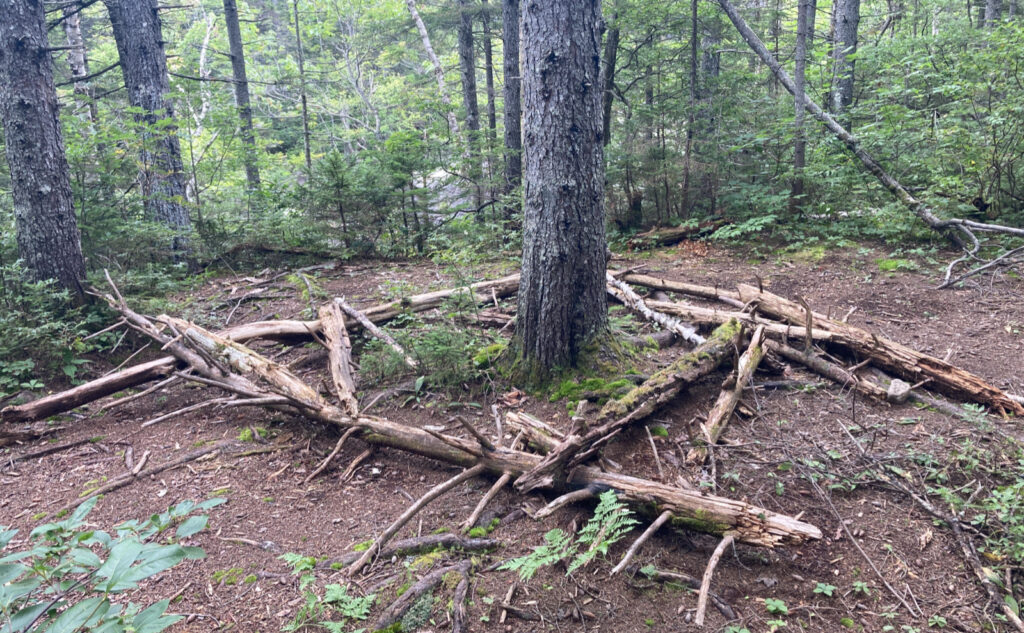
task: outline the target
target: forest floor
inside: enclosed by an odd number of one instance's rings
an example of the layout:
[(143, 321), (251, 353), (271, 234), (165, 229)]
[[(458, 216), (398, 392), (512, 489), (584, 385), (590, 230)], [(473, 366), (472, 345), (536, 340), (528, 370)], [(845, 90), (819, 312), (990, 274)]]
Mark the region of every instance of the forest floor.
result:
[[(970, 488), (1016, 465), (1010, 439), (1024, 440), (1018, 421), (979, 416), (973, 423), (912, 406), (871, 402), (797, 369), (788, 378), (822, 383), (799, 390), (756, 389), (743, 400), (756, 415), (734, 418), (725, 434), (728, 444), (714, 449), (714, 471), (694, 472), (684, 461), (691, 423), (710, 408), (725, 374), (717, 372), (647, 420), (668, 430), (654, 435), (662, 475), (644, 428), (634, 428), (607, 448), (606, 457), (624, 472), (674, 484), (678, 478), (715, 485), (720, 493), (816, 524), (825, 536), (818, 542), (769, 550), (740, 545), (725, 552), (712, 585), (740, 616), (733, 629), (835, 631), (1005, 630), (950, 533), (901, 493), (863, 475), (851, 437), (868, 438), (867, 449), (902, 469), (910, 486)], [(379, 449), (344, 482), (339, 476), (364, 447), (350, 440), (325, 472), (305, 486), (302, 482), (338, 441), (336, 431), (298, 418), (252, 409), (207, 409), (144, 428), (139, 423), (210, 397), (209, 389), (176, 385), (105, 413), (96, 413), (110, 399), (79, 409), (53, 443), (102, 438), (62, 453), (10, 465), (8, 457), (40, 448), (36, 445), (0, 451), (0, 523), (25, 529), (101, 482), (124, 473), (126, 449), (160, 463), (213, 440), (247, 438), (259, 453), (234, 459), (218, 455), (106, 494), (89, 518), (100, 529), (157, 512), (180, 500), (224, 497), (228, 502), (210, 511), (210, 528), (189, 540), (207, 551), (205, 560), (184, 562), (130, 597), (139, 602), (177, 596), (170, 611), (189, 615), (171, 631), (274, 632), (291, 622), (303, 600), (297, 578), (279, 555), (290, 552), (332, 560), (374, 537), (426, 491), (457, 472), (448, 466), (390, 449)], [(777, 295), (805, 298), (812, 307), (925, 352), (950, 360), (1014, 394), (1024, 393), (1024, 281), (1011, 278), (980, 278), (969, 289), (933, 290), (938, 274), (880, 270), (883, 248), (854, 248), (817, 257), (749, 261), (743, 253), (697, 243), (614, 260), (616, 266), (646, 265), (652, 275), (724, 287), (760, 281)], [(563, 566), (544, 569), (528, 584), (509, 571), (485, 571), (495, 562), (529, 553), (551, 528), (577, 529), (589, 519), (594, 504), (572, 505), (539, 522), (526, 515), (553, 498), (540, 494), (521, 496), (505, 490), (491, 504), (491, 516), (503, 518), (491, 535), (503, 545), (482, 555), (470, 587), (469, 631), (689, 631), (697, 593), (673, 584), (656, 584), (640, 574), (609, 576), (609, 570), (647, 523), (614, 546), (609, 557), (567, 576)], [(566, 403), (519, 393), (497, 381), (446, 394), (429, 387), (380, 401), (373, 413), (405, 424), (455, 427), (448, 422), (455, 411), (491, 420), (491, 405), (527, 411), (564, 429), (570, 424)], [(310, 273), (324, 293), (367, 307), (400, 292), (451, 287), (450, 269), (417, 262), (344, 264)], [(190, 297), (177, 297), (176, 313), (211, 325), (299, 315), (309, 311), (300, 284), (283, 281), (271, 300), (235, 305), (253, 278), (226, 276), (213, 279)], [(700, 577), (718, 538), (664, 528), (643, 547), (635, 562)], [(476, 478), (429, 506), (398, 537), (458, 529), (492, 481)], [(394, 574), (396, 580), (377, 592), (384, 602), (431, 566), (462, 554), (381, 560), (352, 586), (357, 593)], [(447, 631), (452, 587), (441, 587), (430, 620), (418, 630)], [(678, 345), (638, 360), (634, 369), (647, 373), (685, 351)], [(288, 363), (312, 352), (311, 346), (289, 348), (267, 342), (256, 347)], [(309, 383), (326, 388), (326, 364), (321, 359), (298, 370)], [(416, 376), (406, 374), (384, 384), (360, 383), (360, 401)], [(725, 631), (723, 615), (709, 607), (706, 631)], [(495, 278), (509, 269), (498, 265), (472, 270), (476, 278)], [(318, 570), (318, 584), (347, 581), (336, 570)], [(872, 565), (916, 612), (913, 616), (872, 570)], [(501, 614), (506, 599), (521, 611)], [(780, 377), (758, 375), (756, 383)]]

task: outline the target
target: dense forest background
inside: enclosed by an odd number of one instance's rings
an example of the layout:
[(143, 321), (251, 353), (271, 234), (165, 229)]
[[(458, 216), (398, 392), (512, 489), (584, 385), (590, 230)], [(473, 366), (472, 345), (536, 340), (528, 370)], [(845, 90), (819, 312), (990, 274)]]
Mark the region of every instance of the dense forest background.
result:
[[(200, 0), (160, 9), (173, 116), (144, 116), (126, 89), (107, 5), (119, 3), (54, 3), (46, 12), (75, 209), (89, 276), (110, 268), (127, 292), (160, 295), (208, 266), (242, 266), (245, 259), (277, 252), (325, 254), (340, 258), (429, 256), (455, 262), (519, 251), (521, 219), (517, 161), (518, 120), (509, 125), (507, 97), (517, 64), (504, 51), (503, 16), (519, 3), (474, 1), (241, 0), (236, 4), (253, 125), (251, 136), (241, 119), (225, 9), (235, 2)], [(863, 171), (855, 157), (812, 119), (796, 118), (792, 98), (739, 36), (716, 3), (614, 1), (604, 2), (606, 213), (612, 245), (652, 225), (698, 225), (713, 217), (729, 220), (724, 226), (707, 222), (712, 239), (750, 240), (756, 256), (779, 246), (815, 250), (852, 240), (884, 241), (900, 252), (928, 253), (942, 242)], [(736, 7), (791, 74), (803, 66), (807, 95), (838, 117), (908, 190), (940, 213), (1014, 225), (1024, 223), (1024, 30), (1015, 1), (990, 0), (985, 6), (942, 1), (744, 1)], [(24, 282), (19, 266), (8, 166), (0, 163), (0, 289), (6, 338), (0, 344), (0, 358), (42, 341), (72, 345), (88, 322), (55, 318), (51, 287)], [(167, 130), (177, 132), (185, 189), (172, 197), (188, 211), (187, 256), (167, 254), (180, 229), (146, 212), (139, 170)]]

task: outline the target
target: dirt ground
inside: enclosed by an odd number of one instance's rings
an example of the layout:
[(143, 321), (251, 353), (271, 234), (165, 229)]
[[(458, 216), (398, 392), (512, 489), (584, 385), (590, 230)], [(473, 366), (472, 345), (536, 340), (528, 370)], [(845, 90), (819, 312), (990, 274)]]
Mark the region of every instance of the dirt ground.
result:
[[(783, 630), (838, 631), (1009, 630), (967, 566), (950, 532), (899, 491), (865, 473), (852, 437), (872, 455), (904, 470), (908, 484), (923, 492), (943, 481), (951, 488), (976, 485), (959, 465), (969, 450), (1001, 455), (1008, 438), (1024, 439), (1017, 421), (991, 418), (966, 421), (915, 407), (871, 402), (794, 367), (784, 376), (757, 375), (755, 383), (784, 379), (822, 383), (798, 390), (754, 389), (743, 400), (754, 415), (734, 417), (709, 467), (696, 472), (684, 462), (692, 422), (711, 407), (725, 373), (714, 374), (646, 421), (667, 430), (667, 437), (652, 435), (658, 459), (642, 426), (622, 435), (604, 454), (622, 472), (675, 484), (680, 479), (817, 525), (825, 537), (818, 542), (770, 550), (739, 545), (724, 552), (712, 587), (740, 618), (730, 623), (712, 607), (704, 631)], [(89, 519), (100, 529), (162, 511), (179, 500), (224, 497), (228, 502), (210, 511), (210, 528), (189, 540), (207, 551), (205, 560), (185, 562), (130, 596), (136, 602), (175, 597), (170, 610), (188, 616), (171, 631), (274, 632), (290, 622), (303, 601), (297, 578), (278, 556), (290, 552), (332, 560), (375, 537), (416, 499), (457, 470), (392, 449), (378, 449), (344, 481), (340, 476), (366, 446), (350, 440), (325, 472), (305, 486), (303, 480), (335, 446), (337, 431), (294, 417), (255, 409), (210, 408), (145, 427), (142, 422), (212, 397), (209, 388), (178, 384), (104, 413), (100, 401), (64, 418), (57, 444), (99, 436), (103, 439), (38, 459), (11, 464), (8, 458), (52, 445), (47, 442), (0, 451), (0, 524), (27, 529), (101, 482), (126, 472), (125, 452), (159, 464), (214, 440), (249, 439), (256, 454), (235, 458), (220, 455), (144, 479), (103, 497)], [(1017, 395), (1024, 393), (1024, 281), (1007, 277), (980, 279), (965, 289), (934, 291), (935, 272), (883, 272), (876, 261), (886, 253), (867, 247), (814, 257), (748, 261), (741, 252), (689, 245), (613, 261), (622, 266), (646, 265), (651, 275), (724, 287), (760, 279), (767, 289), (790, 298), (802, 296), (816, 309), (954, 363)], [(537, 494), (520, 496), (505, 490), (491, 503), (489, 515), (503, 519), (490, 536), (502, 544), (490, 552), (401, 557), (380, 561), (350, 584), (355, 594), (374, 589), (383, 603), (432, 567), (474, 556), (467, 615), (470, 631), (692, 631), (697, 594), (675, 583), (657, 583), (640, 574), (608, 574), (649, 520), (613, 547), (608, 557), (567, 576), (563, 565), (543, 570), (527, 584), (510, 571), (494, 571), (495, 563), (531, 552), (551, 528), (578, 529), (590, 518), (594, 503), (568, 506), (541, 522), (527, 516), (554, 497)], [(502, 398), (512, 387), (496, 382), (443, 394), (428, 387), (380, 400), (373, 413), (408, 425), (447, 427), (455, 410), (490, 425), (490, 406), (522, 409), (564, 429), (570, 424), (566, 404), (541, 397)], [(325, 293), (365, 307), (400, 293), (451, 286), (452, 270), (421, 262), (345, 265), (308, 273)], [(237, 302), (252, 281), (233, 276), (217, 278), (182, 303), (181, 313), (208, 325), (301, 315), (308, 305), (300, 284), (283, 278), (270, 300)], [(635, 563), (700, 577), (719, 538), (664, 528), (640, 550)], [(475, 478), (428, 506), (397, 538), (457, 530), (493, 482)], [(424, 631), (449, 631), (452, 587), (441, 585)], [(258, 349), (288, 363), (316, 350), (262, 343)], [(639, 360), (636, 370), (647, 373), (684, 351), (677, 346)], [(323, 359), (316, 356), (297, 371), (325, 390)], [(416, 376), (410, 374), (385, 384), (359, 384), (361, 402)], [(326, 566), (317, 570), (317, 585), (351, 582)], [(494, 265), (462, 273), (489, 279), (506, 271)], [(451, 402), (475, 405), (456, 410)]]

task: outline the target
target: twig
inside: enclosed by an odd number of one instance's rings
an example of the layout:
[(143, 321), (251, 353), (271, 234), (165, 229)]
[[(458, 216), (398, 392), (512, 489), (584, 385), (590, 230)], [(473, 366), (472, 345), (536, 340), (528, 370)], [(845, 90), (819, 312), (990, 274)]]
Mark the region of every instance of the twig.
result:
[(343, 434), (339, 439), (331, 453), (322, 461), (320, 465), (303, 480), (303, 485), (307, 484), (324, 470), (337, 455), (339, 453), (347, 439), (360, 429), (358, 427), (352, 427)]
[(164, 421), (218, 404), (223, 404), (229, 400), (226, 398), (216, 398), (188, 406), (162, 415), (142, 423), (139, 428), (146, 428)]
[(733, 534), (727, 532), (714, 551), (705, 570), (702, 580), (698, 598), (698, 603), (694, 621), (697, 627), (703, 627), (707, 604), (709, 596), (711, 582), (714, 571), (724, 551), (733, 543), (735, 539)]
[(488, 451), (494, 451), (495, 447), (493, 443), (468, 422), (462, 415), (457, 415), (452, 418), (452, 420), (457, 421), (474, 437), (481, 446), (483, 448)]
[(369, 447), (354, 458), (346, 469), (339, 478), (340, 481), (347, 481), (353, 475), (355, 471), (362, 463), (364, 461), (372, 455), (374, 451), (374, 447)]
[(645, 425), (644, 428), (652, 450), (658, 473), (659, 480), (664, 481), (664, 474), (660, 458), (652, 435), (649, 427)]
[(648, 540), (671, 518), (672, 514), (670, 511), (663, 511), (657, 518), (640, 537), (635, 540), (621, 560), (611, 571), (611, 576), (619, 573), (627, 567), (641, 546)]
[(381, 546), (388, 542), (407, 522), (429, 503), (446, 492), (466, 481), (484, 472), (486, 467), (482, 464), (478, 464), (439, 484), (430, 490), (411, 506), (374, 541), (373, 545), (364, 552), (363, 556), (346, 571), (349, 576), (356, 575), (379, 551)]
[(543, 508), (536, 512), (534, 518), (541, 519), (551, 515), (560, 508), (575, 502), (592, 498), (596, 496), (594, 492), (588, 488), (583, 488), (567, 493), (556, 498)]
[(382, 341), (394, 350), (410, 369), (416, 369), (419, 365), (394, 339), (371, 321), (365, 314), (348, 304), (344, 298), (336, 298), (333, 302), (337, 305), (347, 314), (358, 321), (366, 331)]
[(482, 498), (462, 526), (463, 532), (471, 529), (476, 523), (486, 507), (500, 491), (511, 479), (511, 474), (507, 473), (503, 473)]
[(140, 399), (165, 387), (169, 386), (176, 381), (180, 380), (180, 376), (174, 375), (150, 387), (143, 391), (133, 395), (113, 401), (108, 404), (101, 406), (97, 413), (108, 412), (113, 409), (124, 405), (135, 400)]

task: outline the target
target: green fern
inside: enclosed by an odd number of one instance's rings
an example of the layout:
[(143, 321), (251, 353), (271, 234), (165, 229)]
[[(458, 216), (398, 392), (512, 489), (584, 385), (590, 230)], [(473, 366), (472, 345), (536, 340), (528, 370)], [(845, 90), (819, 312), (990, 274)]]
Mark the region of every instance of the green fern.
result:
[(545, 544), (538, 547), (529, 555), (511, 560), (503, 564), (499, 569), (516, 571), (524, 582), (529, 581), (541, 569), (567, 559), (573, 558), (568, 567), (568, 574), (585, 565), (599, 555), (603, 556), (607, 554), (611, 545), (622, 539), (639, 521), (631, 517), (632, 513), (617, 497), (613, 490), (607, 490), (599, 496), (600, 501), (593, 516), (575, 537), (560, 529), (553, 529), (544, 535)]

